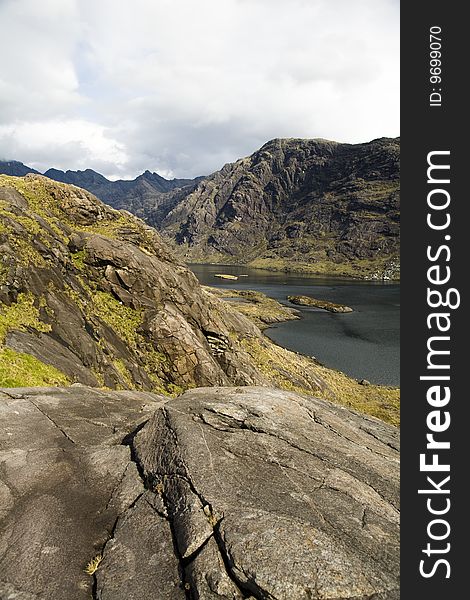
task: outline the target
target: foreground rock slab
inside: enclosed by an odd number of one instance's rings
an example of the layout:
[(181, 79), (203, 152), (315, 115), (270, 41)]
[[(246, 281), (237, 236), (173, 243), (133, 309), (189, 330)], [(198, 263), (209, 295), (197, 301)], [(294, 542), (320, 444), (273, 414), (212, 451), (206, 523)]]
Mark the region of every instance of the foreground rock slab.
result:
[[(43, 599), (90, 600), (95, 579), (84, 572), (87, 564), (99, 554), (112, 533), (118, 519), (145, 491), (128, 446), (122, 445), (123, 439), (138, 427), (164, 402), (163, 398), (152, 394), (125, 392), (106, 392), (79, 386), (65, 389), (42, 388), (0, 390), (0, 409), (2, 428), (0, 443), (0, 594), (1, 600)], [(178, 566), (175, 560), (173, 567), (178, 580)]]
[[(0, 443), (0, 600), (244, 600), (346, 600), (398, 600), (398, 430), (375, 419), (362, 416), (320, 400), (275, 389), (261, 387), (198, 388), (172, 400), (148, 393), (103, 391), (81, 386), (0, 390), (0, 409), (3, 425)], [(93, 574), (84, 573), (89, 562), (98, 557), (96, 570)]]
[[(274, 389), (246, 388), (208, 388), (191, 391), (160, 408), (134, 440), (136, 456), (151, 487), (160, 494), (169, 517), (178, 551), (183, 560), (186, 583), (194, 598), (265, 598), (281, 600), (398, 598), (399, 475), (397, 430), (374, 419), (363, 417), (325, 402)], [(227, 575), (233, 585), (221, 589), (221, 577)], [(219, 577), (207, 577), (208, 568)], [(188, 540), (198, 543), (188, 549)]]

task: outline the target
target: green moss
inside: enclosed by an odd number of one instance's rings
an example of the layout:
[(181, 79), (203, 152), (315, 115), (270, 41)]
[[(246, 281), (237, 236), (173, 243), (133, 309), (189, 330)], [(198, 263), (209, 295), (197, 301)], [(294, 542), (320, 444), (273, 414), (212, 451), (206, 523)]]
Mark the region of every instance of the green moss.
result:
[[(1, 229), (8, 238), (8, 241), (15, 253), (20, 259), (22, 264), (27, 265), (32, 264), (40, 267), (45, 265), (45, 261), (38, 250), (34, 247), (33, 239), (38, 239), (42, 244), (49, 248), (51, 247), (51, 240), (49, 236), (36, 218), (26, 214), (16, 214), (11, 211), (9, 206), (3, 202), (1, 203), (0, 216), (5, 218), (0, 224)], [(19, 234), (18, 225), (20, 225), (23, 231)]]
[(17, 301), (9, 306), (5, 305), (0, 305), (0, 387), (46, 386), (65, 385), (70, 382), (67, 377), (57, 369), (40, 361), (31, 355), (17, 352), (3, 346), (7, 333), (12, 330), (18, 330), (22, 331), (32, 328), (39, 332), (49, 332), (52, 328), (40, 320), (39, 313), (39, 308), (45, 304), (45, 300), (41, 299), (36, 303), (32, 293), (18, 295)]
[(43, 234), (44, 231), (39, 222), (35, 219), (27, 215), (15, 215), (14, 220), (22, 225), (24, 229), (30, 236), (35, 235), (44, 238)]
[(138, 335), (137, 330), (142, 322), (143, 314), (141, 310), (135, 310), (122, 304), (109, 293), (100, 291), (96, 291), (93, 295), (90, 303), (93, 312), (113, 329), (120, 338), (128, 344), (131, 349), (136, 350), (138, 347)]
[(137, 226), (131, 228), (130, 218), (123, 215), (115, 218), (104, 219), (92, 225), (79, 227), (81, 230), (90, 232), (91, 233), (99, 234), (112, 239), (116, 239), (120, 237), (120, 234), (123, 229), (129, 230), (130, 228), (138, 234), (138, 230)]
[(86, 257), (86, 251), (84, 250), (83, 250), (70, 254), (72, 262), (77, 270), (82, 271), (84, 271), (86, 267), (85, 261)]
[(39, 316), (39, 309), (35, 304), (35, 300), (32, 293), (26, 294), (19, 294), (16, 302), (9, 306), (3, 304), (0, 308), (0, 344), (4, 342), (7, 333), (11, 330), (24, 330), (30, 327), (42, 332), (47, 332), (51, 330), (51, 326), (40, 321)]
[(126, 383), (126, 389), (132, 389), (135, 387), (130, 373), (126, 365), (122, 359), (116, 359), (112, 362), (114, 366), (121, 376)]
[(31, 355), (16, 352), (7, 348), (2, 348), (0, 351), (0, 387), (23, 387), (46, 386), (59, 386), (68, 385), (70, 382), (66, 376), (58, 370), (51, 366), (43, 363)]
[(11, 240), (11, 244), (17, 255), (20, 259), (21, 263), (25, 265), (33, 265), (37, 267), (46, 267), (46, 262), (45, 260), (38, 250), (35, 249), (30, 240), (25, 239), (17, 237), (17, 239)]

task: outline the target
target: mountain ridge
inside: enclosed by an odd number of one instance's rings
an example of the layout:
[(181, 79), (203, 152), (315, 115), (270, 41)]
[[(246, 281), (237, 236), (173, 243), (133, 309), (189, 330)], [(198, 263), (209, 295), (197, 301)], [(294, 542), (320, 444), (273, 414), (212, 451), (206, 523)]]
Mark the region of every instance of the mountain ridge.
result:
[[(208, 262), (222, 264), (245, 264), (256, 267), (373, 279), (399, 279), (399, 138), (380, 138), (361, 144), (346, 144), (323, 139), (275, 138), (250, 155), (228, 164), (206, 177), (167, 180), (156, 173), (146, 171), (133, 180), (110, 181), (92, 170), (65, 172), (50, 168), (45, 174), (53, 179), (83, 187), (115, 208), (128, 210), (161, 232), (178, 256), (186, 262)], [(23, 173), (28, 167), (15, 162), (15, 171)]]
[[(399, 246), (399, 138), (380, 138), (364, 144), (342, 144), (325, 140), (277, 139), (268, 142), (250, 156), (228, 164), (199, 183), (180, 200), (159, 225), (159, 229), (167, 239), (176, 240), (176, 253), (188, 262), (238, 263), (270, 268), (377, 278), (397, 278)], [(154, 225), (151, 212), (145, 220)]]

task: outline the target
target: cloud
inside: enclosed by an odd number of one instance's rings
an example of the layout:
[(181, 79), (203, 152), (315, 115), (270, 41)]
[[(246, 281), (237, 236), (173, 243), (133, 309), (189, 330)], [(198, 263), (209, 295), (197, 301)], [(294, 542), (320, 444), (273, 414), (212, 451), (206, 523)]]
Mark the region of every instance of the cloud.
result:
[(63, 168), (101, 167), (105, 175), (131, 177), (148, 168), (168, 175), (193, 176), (219, 169), (224, 162), (249, 154), (272, 137), (321, 137), (351, 142), (399, 134), (399, 26), (398, 3), (393, 0), (254, 0), (113, 0), (49, 0), (39, 3), (34, 0), (0, 0), (0, 53), (9, 56), (8, 67), (0, 76), (0, 156), (15, 151), (14, 158), (42, 165), (46, 161)]
[(23, 162), (34, 167), (40, 171), (44, 171), (51, 167), (61, 167), (77, 169), (87, 169), (92, 163), (97, 171), (105, 171), (117, 178), (120, 169), (124, 169), (129, 159), (123, 146), (109, 135), (108, 130), (102, 126), (82, 120), (56, 120), (36, 122), (21, 122), (10, 125), (0, 125), (0, 138), (2, 142), (2, 153), (4, 158), (21, 156)]

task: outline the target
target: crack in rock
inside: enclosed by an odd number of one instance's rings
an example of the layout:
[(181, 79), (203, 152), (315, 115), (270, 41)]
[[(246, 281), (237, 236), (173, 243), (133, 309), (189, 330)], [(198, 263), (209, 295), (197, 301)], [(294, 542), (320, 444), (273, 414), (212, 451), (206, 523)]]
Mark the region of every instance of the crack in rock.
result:
[(58, 425), (55, 421), (30, 398), (28, 398), (29, 403), (33, 405), (55, 428), (59, 430), (64, 437), (73, 444), (75, 444), (75, 441), (67, 434), (65, 430)]
[[(75, 523), (68, 531), (67, 544), (74, 534), (80, 541), (80, 557), (90, 549), (89, 561), (101, 550), (102, 560), (92, 580), (82, 574), (82, 588), (73, 588), (75, 575), (61, 565), (68, 587), (54, 588), (53, 595), (72, 599), (64, 589), (74, 589), (79, 600), (90, 594), (97, 600), (278, 600), (398, 600), (397, 452), (387, 444), (397, 434), (392, 427), (367, 420), (345, 409), (341, 414), (327, 403), (274, 389), (254, 388), (208, 388), (188, 391), (177, 399), (155, 405), (156, 412), (144, 423), (133, 405), (140, 397), (135, 393), (126, 409), (131, 410), (133, 430), (126, 435), (126, 413), (110, 407), (119, 397), (99, 391), (98, 413), (87, 409), (81, 428), (78, 421), (85, 411), (78, 397), (71, 414), (54, 408), (60, 400), (60, 392), (45, 392), (40, 401), (31, 393), (23, 398), (32, 403), (4, 401), (11, 404), (11, 429), (24, 434), (24, 421), (16, 410), (27, 412), (40, 435), (35, 438), (26, 433), (28, 448), (19, 454), (14, 445), (5, 479), (9, 483), (17, 465), (29, 467), (35, 460), (39, 471), (33, 482), (40, 490), (45, 456), (55, 470), (47, 473), (49, 495), (33, 498), (36, 506), (29, 508), (28, 535), (34, 536), (30, 545), (52, 553), (36, 524), (55, 502), (55, 517), (62, 527)], [(114, 436), (100, 436), (88, 425), (91, 419), (99, 423), (104, 413), (116, 429)], [(80, 511), (80, 500), (87, 502), (85, 513), (74, 521), (71, 511)], [(37, 597), (52, 598), (50, 591), (42, 589)], [(92, 406), (93, 393), (80, 389)], [(16, 548), (23, 530), (14, 531)], [(60, 547), (61, 554), (75, 551), (69, 547)], [(80, 528), (91, 527), (81, 538)], [(21, 516), (21, 505), (15, 501), (15, 508)], [(12, 583), (22, 582), (11, 573)], [(32, 482), (22, 475), (25, 486)]]
[[(221, 560), (218, 572), (226, 575), (242, 598), (262, 600), (373, 598), (382, 589), (392, 589), (397, 570), (395, 530), (397, 511), (380, 490), (387, 480), (387, 469), (396, 470), (397, 461), (380, 438), (382, 425), (377, 423), (377, 448), (367, 444), (359, 428), (360, 417), (345, 410), (340, 432), (337, 428), (338, 415), (324, 401), (320, 405), (321, 417), (309, 410), (310, 429), (306, 420), (304, 399), (289, 403), (284, 392), (251, 388), (236, 391), (217, 389), (190, 391), (162, 407), (134, 440), (144, 476), (155, 486), (161, 486), (176, 545), (180, 554), (186, 582), (190, 584), (190, 598), (218, 598), (217, 587), (200, 578), (200, 569), (208, 569), (208, 555), (214, 564)], [(283, 484), (280, 475), (268, 469), (264, 478), (262, 463), (279, 467), (287, 479)], [(205, 505), (209, 516), (214, 517), (211, 532), (203, 518)], [(260, 481), (249, 471), (255, 457)], [(319, 476), (301, 472), (316, 464)], [(289, 504), (297, 506), (295, 515), (289, 512)], [(384, 425), (384, 437), (394, 433)], [(248, 434), (260, 435), (258, 443)], [(384, 455), (389, 459), (383, 467), (381, 460)], [(214, 559), (214, 543), (217, 548), (218, 559)], [(314, 506), (309, 506), (311, 493), (314, 500)]]

